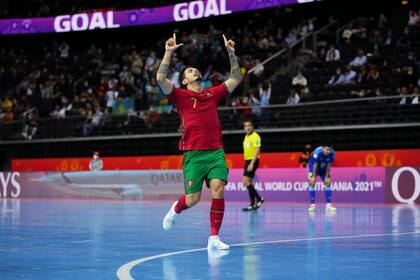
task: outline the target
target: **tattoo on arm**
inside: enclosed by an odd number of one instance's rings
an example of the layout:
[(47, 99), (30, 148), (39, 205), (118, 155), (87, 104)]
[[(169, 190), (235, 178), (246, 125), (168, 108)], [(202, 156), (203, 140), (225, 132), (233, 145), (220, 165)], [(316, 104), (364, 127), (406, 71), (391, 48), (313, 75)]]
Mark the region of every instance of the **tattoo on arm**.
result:
[(162, 64), (159, 66), (158, 73), (158, 74), (162, 74), (166, 76), (169, 74), (169, 64)]
[(236, 80), (236, 81), (240, 81), (242, 77), (237, 59), (234, 53), (235, 52), (229, 52), (230, 66), (231, 64), (230, 78)]

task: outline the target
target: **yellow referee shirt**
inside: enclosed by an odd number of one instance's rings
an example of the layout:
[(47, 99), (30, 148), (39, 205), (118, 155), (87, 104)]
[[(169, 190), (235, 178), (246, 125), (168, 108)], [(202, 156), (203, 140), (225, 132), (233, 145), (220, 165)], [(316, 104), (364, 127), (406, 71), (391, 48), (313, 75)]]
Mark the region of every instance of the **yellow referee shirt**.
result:
[(243, 140), (244, 159), (247, 160), (251, 160), (255, 157), (256, 153), (256, 149), (257, 147), (261, 147), (261, 139), (258, 133), (254, 131), (249, 135), (245, 135), (244, 142)]

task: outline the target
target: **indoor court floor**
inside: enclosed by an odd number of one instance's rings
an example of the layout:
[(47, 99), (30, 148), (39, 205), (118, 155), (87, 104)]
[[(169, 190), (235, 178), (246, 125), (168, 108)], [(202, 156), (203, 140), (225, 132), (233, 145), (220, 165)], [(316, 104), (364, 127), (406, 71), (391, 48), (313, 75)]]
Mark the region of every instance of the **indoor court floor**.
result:
[(214, 280), (229, 279), (358, 279), (382, 280), (387, 279), (420, 280), (420, 207), (404, 205), (338, 205), (337, 214), (326, 214), (321, 203), (314, 215), (309, 215), (304, 204), (266, 204), (256, 212), (245, 213), (240, 210), (244, 204), (228, 203), (221, 233), (223, 240), (232, 246), (230, 251), (207, 251), (206, 247), (209, 230), (209, 203), (203, 203), (185, 212), (179, 216), (172, 231), (166, 233), (162, 229), (162, 219), (172, 202), (132, 202), (65, 200), (0, 200), (0, 279), (155, 279), (186, 280), (209, 279)]

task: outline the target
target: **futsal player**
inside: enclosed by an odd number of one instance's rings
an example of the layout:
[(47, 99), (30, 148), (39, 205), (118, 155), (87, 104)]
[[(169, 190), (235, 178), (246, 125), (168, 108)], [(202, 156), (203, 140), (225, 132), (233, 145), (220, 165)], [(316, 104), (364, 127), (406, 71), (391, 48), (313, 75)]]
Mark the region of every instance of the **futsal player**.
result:
[(311, 212), (315, 211), (316, 207), (315, 202), (315, 197), (316, 193), (315, 188), (315, 184), (318, 175), (323, 181), (326, 200), (326, 211), (336, 211), (336, 208), (331, 205), (332, 196), (331, 185), (331, 179), (330, 172), (332, 164), (335, 159), (335, 152), (332, 147), (327, 145), (323, 145), (315, 149), (313, 154), (309, 161), (308, 171), (309, 185), (310, 207), (309, 205), (308, 211)]
[(253, 180), (255, 176), (256, 171), (259, 165), (259, 161), (261, 148), (261, 138), (254, 128), (252, 121), (248, 120), (244, 122), (244, 127), (245, 135), (243, 143), (244, 158), (245, 162), (243, 177), (243, 185), (247, 187), (249, 195), (250, 201), (250, 206), (243, 208), (243, 211), (251, 211), (256, 210), (265, 202), (264, 198), (259, 195), (253, 184)]
[(218, 104), (240, 84), (242, 77), (234, 49), (235, 43), (223, 36), (224, 43), (229, 57), (231, 69), (229, 78), (223, 83), (217, 86), (205, 89), (201, 87), (202, 76), (199, 70), (193, 67), (186, 67), (181, 70), (179, 76), (179, 83), (182, 88), (177, 88), (168, 80), (169, 66), (172, 54), (184, 44), (177, 44), (175, 34), (166, 43), (166, 50), (157, 74), (157, 80), (163, 92), (177, 109), (182, 124), (183, 134), (179, 144), (179, 149), (184, 152), (183, 159), (183, 166), (185, 194), (175, 201), (163, 220), (163, 227), (166, 231), (171, 229), (177, 216), (183, 211), (197, 204), (201, 197), (202, 187), (204, 180), (211, 191), (212, 200), (210, 214), (210, 236), (208, 240), (208, 249), (215, 249), (228, 250), (229, 246), (219, 239), (219, 232), (225, 211), (224, 187), (228, 179), (228, 173), (222, 141), (222, 130), (217, 110)]

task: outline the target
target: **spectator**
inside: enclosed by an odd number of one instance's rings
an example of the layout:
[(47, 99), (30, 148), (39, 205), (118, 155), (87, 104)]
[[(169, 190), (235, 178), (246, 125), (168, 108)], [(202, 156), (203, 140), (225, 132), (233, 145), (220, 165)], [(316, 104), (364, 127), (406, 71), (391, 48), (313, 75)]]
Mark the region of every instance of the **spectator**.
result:
[(367, 58), (363, 51), (364, 50), (359, 49), (358, 51), (358, 55), (350, 62), (350, 66), (355, 67), (359, 67), (365, 65), (367, 62)]
[(155, 124), (158, 120), (160, 118), (160, 114), (159, 113), (154, 107), (155, 106), (150, 106), (149, 110), (145, 113), (141, 114), (141, 116), (140, 116), (144, 121), (146, 128), (150, 129), (149, 130), (153, 129)]
[(50, 10), (51, 10), (48, 4), (44, 2), (41, 6), (39, 10), (39, 16), (43, 17), (51, 15), (50, 14)]
[(380, 72), (377, 66), (375, 65), (373, 65), (371, 66), (366, 78), (366, 82), (369, 88), (377, 88), (380, 76)]
[(336, 85), (336, 84), (338, 80), (342, 74), (342, 69), (339, 67), (338, 67), (335, 72), (331, 77), (328, 82), (329, 87), (330, 86), (332, 86)]
[(249, 118), (249, 117), (252, 112), (251, 107), (250, 109), (251, 104), (251, 100), (249, 97), (245, 96), (241, 96), (241, 97), (234, 98), (232, 101), (232, 105), (234, 108), (234, 112), (235, 114), (239, 114), (240, 120), (243, 120)]
[(417, 26), (419, 25), (420, 19), (419, 15), (414, 11), (409, 11), (408, 27), (409, 26), (413, 26), (411, 27)]
[(414, 87), (418, 81), (418, 79), (415, 74), (414, 71), (413, 67), (409, 66), (410, 67), (407, 67), (402, 75), (400, 85), (404, 87)]
[(400, 36), (397, 42), (397, 47), (401, 49), (402, 51), (406, 51), (410, 48), (412, 44), (410, 36), (410, 32), (408, 27), (404, 28), (403, 32)]
[(239, 106), (241, 113), (241, 121), (242, 121), (249, 118), (252, 112), (251, 107), (250, 109), (251, 103), (251, 98), (247, 96), (241, 96), (239, 100)]
[(56, 105), (54, 109), (50, 114), (50, 116), (52, 119), (56, 119), (56, 120), (60, 118), (59, 116), (60, 106), (58, 105)]
[(366, 37), (366, 29), (363, 25), (363, 19), (358, 18), (360, 19), (358, 21), (356, 20), (348, 26), (343, 30), (342, 37), (345, 41), (347, 43), (351, 43), (355, 36), (358, 40), (363, 39)]
[(415, 95), (412, 100), (412, 103), (410, 104), (416, 105), (420, 104), (419, 102), (420, 96), (420, 90), (418, 86), (416, 86), (416, 88), (415, 86), (412, 94)]
[(384, 39), (384, 46), (388, 48), (390, 48), (394, 46), (395, 44), (395, 39), (393, 33), (391, 29), (390, 28), (387, 32), (387, 33)]
[(116, 89), (116, 83), (114, 82), (111, 83), (112, 86), (108, 91), (106, 94), (106, 107), (112, 109), (119, 95), (119, 93)]
[(269, 111), (270, 109), (266, 106), (269, 106), (271, 97), (272, 87), (271, 83), (264, 83), (259, 85), (259, 98), (261, 107), (261, 123), (263, 127), (267, 125), (269, 116)]
[(349, 67), (351, 66), (346, 66), (341, 72), (341, 73), (334, 85), (347, 85), (354, 84), (354, 80), (356, 77), (356, 72)]
[(352, 24), (351, 24), (348, 26), (343, 30), (342, 37), (345, 41), (346, 43), (350, 43), (351, 42), (351, 38), (353, 34)]
[(83, 129), (83, 135), (85, 136), (89, 136), (92, 134), (96, 127), (100, 127), (103, 115), (103, 114), (98, 104), (95, 107), (95, 113), (93, 113), (92, 109), (90, 104), (88, 103), (86, 106), (86, 116), (85, 123)]
[(287, 47), (291, 47), (297, 40), (296, 31), (297, 30), (293, 29), (289, 31), (288, 35), (285, 39), (285, 42)]
[(145, 70), (149, 72), (153, 72), (154, 69), (157, 62), (156, 53), (152, 51), (149, 55), (146, 60), (145, 66)]
[(290, 94), (287, 100), (287, 104), (290, 105), (295, 105), (299, 103), (300, 103), (300, 97), (298, 93), (293, 89), (291, 89), (290, 92)]
[(13, 121), (14, 119), (14, 114), (13, 110), (14, 108), (14, 104), (13, 100), (10, 95), (7, 95), (5, 99), (3, 101), (1, 105), (2, 109), (4, 110), (5, 114), (4, 120), (7, 121)]
[(306, 144), (305, 146), (305, 150), (302, 153), (298, 160), (299, 164), (300, 162), (300, 167), (306, 168), (307, 164), (308, 163), (310, 158), (312, 155), (312, 148), (310, 144)]
[(35, 135), (37, 131), (38, 125), (35, 119), (35, 117), (33, 113), (34, 108), (32, 108), (24, 113), (25, 117), (24, 118), (24, 129), (22, 133), (22, 135), (25, 139), (30, 140), (32, 140)]
[(368, 71), (367, 71), (365, 66), (361, 66), (357, 74), (357, 78), (356, 80), (358, 85), (362, 87), (366, 85), (367, 80), (368, 76)]
[(369, 41), (370, 45), (370, 49), (377, 57), (379, 54), (379, 50), (382, 49), (384, 41), (383, 38), (378, 30), (374, 30), (373, 34)]
[(407, 87), (403, 86), (398, 89), (398, 94), (402, 97), (399, 104), (402, 105), (408, 105), (409, 103), (409, 98), (407, 98), (408, 92)]
[(144, 65), (143, 61), (138, 53), (134, 51), (131, 56), (131, 71), (135, 78), (140, 78), (142, 71), (143, 65)]
[(259, 85), (259, 96), (261, 104), (261, 106), (266, 106), (270, 105), (270, 101), (272, 89), (272, 87), (271, 83), (265, 83)]
[(307, 80), (303, 75), (301, 71), (299, 71), (296, 76), (292, 79), (292, 85), (301, 96), (303, 93), (307, 93), (309, 91), (307, 86), (308, 84)]
[(387, 28), (388, 20), (384, 14), (380, 14), (378, 21), (378, 30), (382, 31), (386, 29)]
[(417, 56), (416, 52), (413, 51), (409, 51), (408, 54), (406, 64), (411, 67), (416, 68), (418, 64), (417, 57)]
[[(179, 86), (180, 88), (179, 80), (179, 76), (180, 72), (176, 70), (176, 67), (171, 67), (170, 71), (171, 71), (168, 77), (171, 81), (174, 86), (178, 88)], [(204, 76), (206, 77), (206, 81), (208, 76)], [(203, 75), (203, 79), (204, 81), (204, 77)]]
[(132, 109), (130, 107), (129, 111), (128, 109), (127, 118), (125, 122), (119, 125), (119, 127), (121, 130), (122, 134), (131, 134), (132, 128), (141, 120), (138, 116), (136, 112)]
[(130, 73), (128, 69), (128, 66), (123, 66), (123, 70), (119, 73), (119, 79), (122, 83), (125, 82), (126, 82), (129, 77)]
[(152, 78), (152, 80), (146, 84), (145, 88), (145, 92), (147, 97), (147, 100), (148, 104), (153, 105), (158, 104), (160, 100), (163, 96), (161, 93), (161, 90), (157, 83), (156, 79), (154, 78)]
[(325, 59), (326, 62), (332, 62), (339, 61), (341, 57), (340, 56), (340, 51), (337, 49), (336, 49), (334, 45), (331, 45), (329, 49), (326, 54)]
[[(5, 120), (6, 116), (6, 114), (2, 107), (0, 107), (0, 124)], [(1, 98), (0, 100), (1, 102)]]
[(260, 100), (256, 97), (254, 96), (256, 95), (251, 94), (251, 105), (252, 115), (253, 115), (259, 118), (261, 117), (261, 104)]
[(295, 87), (306, 87), (307, 85), (307, 80), (303, 75), (301, 71), (299, 71), (295, 77), (293, 77), (292, 81), (292, 85)]
[(59, 46), (58, 50), (60, 54), (60, 58), (65, 59), (67, 59), (69, 56), (70, 49), (69, 45), (65, 42), (61, 42), (63, 43)]

